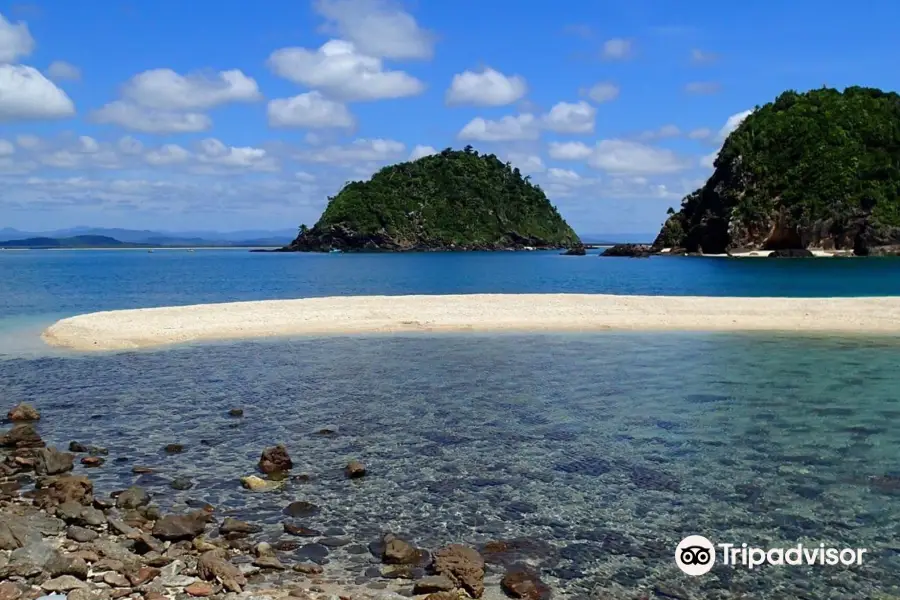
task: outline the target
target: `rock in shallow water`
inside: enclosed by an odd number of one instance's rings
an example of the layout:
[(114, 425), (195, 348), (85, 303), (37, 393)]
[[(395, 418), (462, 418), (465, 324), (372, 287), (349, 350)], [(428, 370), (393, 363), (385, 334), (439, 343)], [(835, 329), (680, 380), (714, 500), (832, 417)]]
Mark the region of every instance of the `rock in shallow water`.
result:
[(284, 445), (280, 444), (276, 446), (267, 448), (262, 453), (258, 464), (259, 470), (266, 474), (288, 471), (293, 468), (293, 463)]
[(7, 414), (7, 419), (13, 422), (34, 421), (40, 420), (40, 414), (38, 410), (28, 403), (20, 403), (9, 410)]
[(483, 559), (477, 551), (471, 548), (457, 544), (452, 544), (434, 552), (433, 570), (436, 574), (445, 575), (458, 586), (464, 589), (472, 598), (480, 598), (484, 591), (484, 570), (485, 564)]
[(314, 516), (320, 514), (320, 508), (314, 504), (304, 501), (296, 501), (291, 503), (282, 510), (283, 514), (295, 518), (301, 518)]

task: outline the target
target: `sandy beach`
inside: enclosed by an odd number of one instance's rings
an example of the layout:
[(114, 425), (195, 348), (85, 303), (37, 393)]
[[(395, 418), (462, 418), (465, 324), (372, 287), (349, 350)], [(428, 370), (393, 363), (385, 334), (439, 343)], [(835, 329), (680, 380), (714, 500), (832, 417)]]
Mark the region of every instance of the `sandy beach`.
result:
[(631, 296), (575, 294), (538, 294), (484, 295), (428, 296), (353, 296), (213, 304), (99, 312), (62, 319), (44, 331), (41, 337), (52, 346), (84, 351), (122, 350), (198, 341), (300, 335), (396, 332), (521, 331), (679, 330), (692, 331), (787, 331), (853, 333), (900, 333), (900, 297), (840, 298), (754, 298)]

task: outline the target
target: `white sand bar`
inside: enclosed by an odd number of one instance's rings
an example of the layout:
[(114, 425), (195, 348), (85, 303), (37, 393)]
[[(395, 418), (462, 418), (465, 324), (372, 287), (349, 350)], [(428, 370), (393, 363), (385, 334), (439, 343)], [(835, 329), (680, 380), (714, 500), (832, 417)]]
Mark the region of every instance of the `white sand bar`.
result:
[(120, 350), (195, 341), (301, 335), (425, 331), (587, 331), (610, 330), (783, 331), (854, 333), (900, 333), (900, 297), (840, 298), (751, 298), (634, 296), (567, 294), (513, 294), (501, 295), (389, 296), (351, 296), (199, 305), (99, 312), (63, 319), (45, 330), (42, 337), (50, 345), (79, 350)]

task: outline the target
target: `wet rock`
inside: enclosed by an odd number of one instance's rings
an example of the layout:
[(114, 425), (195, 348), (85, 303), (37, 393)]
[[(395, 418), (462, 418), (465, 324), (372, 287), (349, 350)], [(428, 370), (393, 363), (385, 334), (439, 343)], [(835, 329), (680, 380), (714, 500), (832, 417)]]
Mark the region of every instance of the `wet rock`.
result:
[(20, 423), (15, 425), (7, 432), (0, 436), (0, 447), (15, 448), (34, 448), (43, 447), (45, 444), (38, 434), (33, 425), (28, 423)]
[(183, 444), (173, 443), (165, 446), (162, 450), (167, 454), (179, 454), (183, 452), (185, 448)]
[(424, 594), (430, 594), (438, 592), (451, 591), (456, 587), (453, 581), (443, 575), (438, 575), (421, 578), (414, 585), (413, 591), (415, 595)]
[(144, 466), (135, 466), (131, 469), (133, 474), (152, 474), (156, 471), (152, 468)]
[(296, 518), (304, 518), (314, 516), (320, 514), (320, 509), (317, 505), (304, 501), (295, 501), (286, 506), (282, 511), (284, 515)]
[(382, 540), (383, 547), (380, 558), (385, 564), (417, 564), (421, 561), (422, 555), (421, 551), (409, 542), (389, 533), (384, 536)]
[(262, 569), (277, 570), (284, 570), (288, 568), (275, 556), (271, 555), (272, 556), (260, 556), (253, 561), (253, 565)]
[(97, 456), (91, 456), (87, 457), (83, 457), (80, 461), (81, 464), (87, 468), (96, 468), (101, 466), (105, 463), (105, 459)]
[(273, 549), (279, 552), (291, 552), (298, 549), (301, 545), (300, 542), (292, 540), (279, 540), (272, 545)]
[(262, 453), (258, 465), (261, 472), (268, 474), (272, 473), (289, 471), (293, 467), (293, 463), (284, 445), (280, 444), (276, 446), (267, 448)]
[(319, 565), (311, 563), (301, 563), (293, 565), (292, 569), (296, 572), (308, 575), (318, 575), (323, 572), (323, 568)]
[(472, 548), (456, 544), (452, 544), (435, 552), (432, 565), (435, 573), (441, 575), (445, 575), (459, 587), (463, 588), (472, 598), (480, 598), (484, 591), (484, 561), (480, 554)]
[(73, 454), (60, 452), (53, 448), (43, 448), (37, 452), (34, 466), (36, 475), (56, 475), (71, 471), (74, 467), (74, 458)]
[(524, 567), (508, 571), (501, 580), (501, 587), (506, 594), (514, 598), (520, 598), (526, 600), (548, 600), (551, 596), (551, 590), (540, 578), (538, 574), (532, 570)]
[(486, 543), (480, 551), (486, 563), (502, 565), (508, 568), (520, 562), (531, 562), (538, 561), (555, 562), (558, 558), (558, 551), (552, 544), (540, 539), (523, 537), (504, 540), (497, 540)]
[(40, 414), (38, 410), (28, 403), (20, 403), (9, 410), (7, 414), (8, 421), (19, 422), (36, 421), (40, 419)]
[(319, 544), (312, 543), (303, 545), (296, 551), (295, 556), (299, 559), (313, 562), (321, 564), (328, 556), (329, 552), (328, 548)]
[(240, 480), (242, 487), (251, 491), (258, 492), (263, 492), (275, 490), (283, 487), (285, 481), (274, 481), (266, 480), (256, 476), (252, 475), (243, 477)]
[(237, 534), (251, 534), (260, 532), (263, 529), (259, 526), (230, 517), (226, 517), (223, 521), (219, 528), (219, 533), (223, 535), (239, 533)]
[(641, 465), (634, 465), (630, 471), (631, 481), (637, 488), (658, 491), (680, 492), (680, 483), (676, 478), (666, 473)]
[(351, 460), (345, 468), (345, 473), (348, 478), (353, 479), (364, 477), (367, 473), (366, 468), (362, 463), (356, 460)]
[(85, 445), (76, 441), (72, 441), (69, 445), (68, 450), (73, 453), (87, 453), (89, 448)]
[(66, 534), (69, 539), (81, 543), (88, 543), (98, 538), (99, 534), (96, 532), (76, 525), (72, 525), (66, 530)]
[(289, 522), (283, 522), (283, 528), (285, 532), (291, 535), (302, 537), (317, 537), (323, 534), (321, 533), (323, 532), (300, 525), (295, 525)]
[(131, 510), (140, 508), (149, 504), (150, 500), (150, 496), (142, 487), (132, 486), (119, 494), (116, 498), (116, 507), (122, 509)]
[(199, 559), (197, 565), (197, 572), (200, 577), (207, 581), (218, 581), (229, 591), (237, 593), (241, 593), (242, 587), (246, 585), (246, 579), (237, 567), (223, 558), (219, 551), (210, 551), (203, 554)]
[(331, 548), (340, 547), (344, 546), (350, 543), (350, 538), (344, 537), (326, 537), (319, 540), (319, 543), (323, 545)]
[(188, 477), (180, 476), (182, 477), (177, 477), (170, 482), (170, 487), (176, 490), (180, 490), (182, 491), (190, 489), (193, 487), (193, 483)]
[(88, 589), (88, 584), (70, 575), (64, 575), (62, 576), (45, 581), (41, 586), (44, 591), (62, 593), (77, 589)]
[(412, 580), (416, 577), (415, 569), (409, 565), (390, 565), (381, 569), (380, 574), (381, 577), (389, 579), (407, 579)]
[(158, 520), (153, 527), (152, 534), (157, 538), (168, 541), (191, 540), (203, 533), (209, 517), (205, 512), (199, 511), (183, 515), (167, 515)]
[(188, 595), (195, 597), (206, 597), (212, 595), (215, 591), (213, 587), (210, 583), (206, 582), (197, 581), (185, 587), (184, 590)]
[(244, 413), (243, 409), (239, 408), (234, 408), (229, 410), (228, 414), (232, 417), (241, 417), (245, 414)]

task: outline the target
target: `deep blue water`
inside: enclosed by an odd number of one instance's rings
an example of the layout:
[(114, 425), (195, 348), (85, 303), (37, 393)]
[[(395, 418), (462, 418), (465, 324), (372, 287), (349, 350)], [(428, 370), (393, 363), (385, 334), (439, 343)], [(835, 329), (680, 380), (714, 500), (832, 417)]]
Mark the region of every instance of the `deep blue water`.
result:
[[(267, 255), (236, 251), (0, 252), (0, 357), (0, 414), (12, 401), (31, 401), (45, 413), (39, 428), (50, 444), (64, 447), (72, 439), (109, 448), (109, 462), (90, 473), (101, 495), (134, 483), (147, 487), (166, 511), (210, 501), (219, 511), (266, 525), (259, 539), (281, 540), (281, 507), (293, 500), (311, 501), (322, 508), (303, 525), (342, 532), (353, 543), (330, 550), (318, 544), (281, 556), (288, 563), (317, 556), (340, 581), (372, 581), (365, 545), (386, 531), (401, 532), (428, 549), (454, 541), (477, 545), (496, 539), (516, 540), (517, 554), (500, 559), (531, 561), (562, 598), (644, 598), (660, 585), (678, 586), (690, 599), (791, 598), (850, 600), (896, 597), (900, 591), (900, 427), (900, 340), (759, 335), (669, 333), (549, 335), (344, 336), (183, 346), (162, 350), (83, 356), (16, 352), (39, 347), (38, 330), (58, 317), (99, 310), (181, 304), (345, 294), (428, 294), (482, 292), (558, 292), (738, 296), (900, 295), (900, 259), (814, 260), (565, 257), (550, 253), (363, 255)], [(675, 543), (688, 534), (762, 546), (805, 544), (869, 548), (869, 561), (860, 568), (784, 567), (749, 572), (717, 566), (707, 577), (687, 578), (671, 560)], [(291, 481), (278, 492), (253, 494), (240, 489), (237, 478), (253, 472), (261, 447), (283, 441), (310, 482)], [(344, 480), (340, 469), (352, 457), (369, 464), (371, 475), (358, 483)], [(175, 476), (189, 476), (195, 487), (177, 492), (168, 485)], [(184, 454), (165, 455), (163, 445), (185, 443)], [(158, 469), (154, 475), (132, 475), (135, 463)], [(503, 565), (493, 565), (489, 578), (494, 593)], [(244, 419), (230, 419), (227, 409), (244, 407)], [(316, 435), (323, 426), (337, 431), (333, 436)]]

